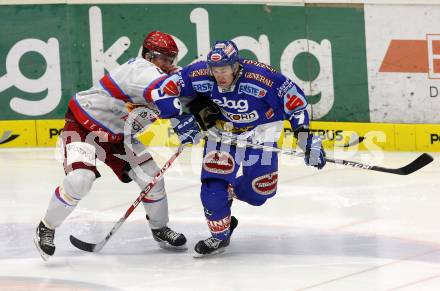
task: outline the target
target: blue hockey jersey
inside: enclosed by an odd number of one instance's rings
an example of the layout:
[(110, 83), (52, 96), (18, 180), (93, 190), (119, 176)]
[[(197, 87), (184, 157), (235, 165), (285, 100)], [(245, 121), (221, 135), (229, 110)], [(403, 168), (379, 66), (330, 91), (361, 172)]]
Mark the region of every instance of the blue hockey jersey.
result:
[(165, 79), (159, 88), (152, 92), (152, 98), (160, 110), (162, 118), (168, 118), (182, 113), (180, 103), (176, 98), (182, 96), (194, 96), (198, 93), (204, 95), (209, 98), (221, 108), (221, 120), (239, 131), (247, 131), (261, 125), (284, 120), (290, 120), (293, 129), (303, 126), (308, 127), (309, 119), (306, 109), (307, 103), (304, 93), (294, 82), (278, 72), (270, 66), (253, 60), (241, 59), (239, 75), (231, 88), (225, 90), (217, 86), (214, 77), (210, 74), (206, 61), (200, 61), (185, 67), (180, 72)]

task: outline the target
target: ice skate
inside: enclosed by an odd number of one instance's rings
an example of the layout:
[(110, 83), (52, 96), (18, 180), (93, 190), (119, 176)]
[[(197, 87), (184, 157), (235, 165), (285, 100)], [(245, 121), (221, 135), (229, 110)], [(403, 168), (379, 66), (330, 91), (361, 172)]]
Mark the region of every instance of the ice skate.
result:
[(181, 233), (178, 233), (166, 226), (159, 229), (151, 229), (153, 236), (154, 240), (157, 241), (159, 246), (164, 249), (182, 251), (187, 250), (186, 244), (186, 240), (185, 236)]
[(34, 236), (34, 242), (38, 251), (43, 259), (43, 260), (48, 261), (49, 257), (53, 255), (55, 251), (54, 238), (55, 232), (56, 231), (49, 228), (41, 221), (36, 230), (36, 232)]
[(215, 255), (223, 253), (226, 249), (230, 242), (230, 238), (234, 230), (238, 224), (238, 220), (233, 216), (231, 218), (230, 230), (230, 234), (228, 238), (224, 240), (222, 240), (212, 237), (206, 239), (198, 242), (195, 247), (195, 253), (193, 256), (194, 258), (198, 258)]

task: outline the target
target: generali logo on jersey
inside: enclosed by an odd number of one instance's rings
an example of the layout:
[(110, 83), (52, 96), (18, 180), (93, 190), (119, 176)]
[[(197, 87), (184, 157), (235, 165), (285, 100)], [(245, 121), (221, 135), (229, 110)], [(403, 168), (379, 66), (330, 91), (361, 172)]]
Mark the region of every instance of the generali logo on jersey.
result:
[[(395, 39), (391, 40), (386, 53), (379, 70), (380, 72), (409, 73), (423, 73), (428, 75), (428, 79), (440, 79), (440, 34), (426, 34), (425, 39), (417, 39), (409, 40)], [(430, 85), (429, 89), (430, 93), (430, 97), (435, 97), (439, 96), (440, 90), (438, 86)]]

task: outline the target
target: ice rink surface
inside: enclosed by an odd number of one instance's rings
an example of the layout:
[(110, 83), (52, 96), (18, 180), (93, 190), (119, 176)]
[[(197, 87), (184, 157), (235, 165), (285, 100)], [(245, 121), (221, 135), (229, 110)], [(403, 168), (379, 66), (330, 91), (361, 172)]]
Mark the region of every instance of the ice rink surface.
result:
[[(192, 258), (193, 247), (196, 242), (209, 236), (199, 197), (200, 149), (187, 149), (165, 175), (170, 209), (170, 226), (187, 236), (189, 249), (185, 252), (168, 252), (158, 248), (147, 226), (142, 205), (138, 207), (100, 253), (95, 254), (82, 252), (71, 245), (68, 238), (70, 234), (87, 241), (96, 242), (101, 240), (137, 197), (139, 193), (136, 184), (122, 184), (104, 164), (99, 167), (102, 177), (96, 181), (92, 190), (56, 233), (56, 253), (47, 263), (42, 260), (33, 243), (33, 234), (46, 209), (50, 197), (64, 175), (62, 166), (54, 157), (54, 149), (2, 149), (0, 155), (0, 290), (210, 290), (326, 290), (345, 291), (408, 290), (440, 290), (440, 155), (433, 154), (436, 161), (408, 177), (331, 165), (320, 171), (303, 165), (302, 159), (283, 156), (280, 162), (278, 193), (263, 206), (254, 207), (235, 200), (232, 211), (239, 221), (227, 251), (221, 256), (199, 259)], [(418, 153), (349, 153), (336, 153), (341, 157), (365, 163), (399, 168), (414, 159)], [(173, 148), (154, 148), (156, 160), (161, 164), (171, 155)]]

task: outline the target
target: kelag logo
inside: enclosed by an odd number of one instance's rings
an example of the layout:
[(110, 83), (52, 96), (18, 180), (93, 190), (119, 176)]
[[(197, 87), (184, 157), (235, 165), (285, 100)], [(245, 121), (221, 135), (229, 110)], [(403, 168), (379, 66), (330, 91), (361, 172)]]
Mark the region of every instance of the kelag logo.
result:
[[(384, 58), (380, 67), (379, 72), (408, 73), (423, 73), (428, 74), (428, 79), (440, 79), (440, 34), (427, 34), (426, 39), (416, 40), (405, 40), (397, 39), (391, 40)], [(437, 86), (431, 85), (429, 89), (431, 97), (438, 97), (440, 89)]]
[(16, 134), (12, 134), (12, 131), (6, 131), (2, 134), (4, 135), (0, 138), (0, 144), (4, 144), (16, 139), (16, 138), (20, 136)]

